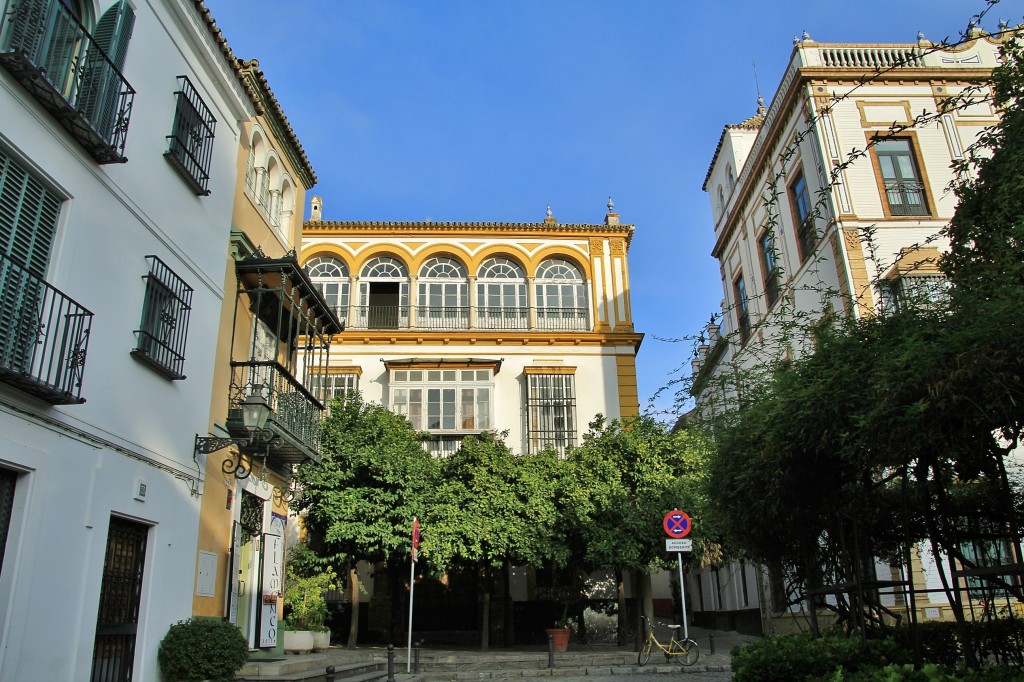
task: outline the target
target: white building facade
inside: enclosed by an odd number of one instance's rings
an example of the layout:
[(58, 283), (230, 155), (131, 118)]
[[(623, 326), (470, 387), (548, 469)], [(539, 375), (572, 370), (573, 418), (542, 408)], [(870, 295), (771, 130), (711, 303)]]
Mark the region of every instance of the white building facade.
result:
[[(983, 85), (996, 65), (1000, 40), (974, 27), (969, 39), (954, 47), (937, 46), (922, 37), (910, 44), (818, 44), (806, 36), (795, 44), (788, 67), (771, 104), (740, 124), (725, 126), (703, 186), (710, 195), (716, 240), (712, 254), (720, 263), (723, 295), (721, 319), (710, 326), (693, 362), (697, 409), (706, 413), (729, 409), (740, 390), (733, 370), (756, 370), (799, 355), (810, 346), (810, 323), (830, 315), (869, 316), (900, 305), (908, 293), (940, 296), (946, 287), (936, 263), (946, 244), (938, 234), (954, 214), (956, 198), (946, 188), (954, 178), (951, 168), (983, 129), (998, 120)], [(692, 606), (702, 624), (774, 632), (768, 587), (759, 568), (738, 564), (703, 570), (691, 579)], [(920, 604), (920, 619), (941, 617), (941, 605)], [(877, 573), (881, 580), (899, 579), (881, 564)], [(896, 606), (896, 595), (881, 594), (883, 605)], [(919, 567), (916, 583), (933, 586)]]
[(0, 23), (0, 262), (0, 680), (158, 680), (157, 646), (171, 624), (191, 614), (201, 475), (193, 455), (195, 433), (206, 433), (237, 168), (240, 122), (253, 118), (255, 107), (202, 3), (171, 0), (6, 0)]

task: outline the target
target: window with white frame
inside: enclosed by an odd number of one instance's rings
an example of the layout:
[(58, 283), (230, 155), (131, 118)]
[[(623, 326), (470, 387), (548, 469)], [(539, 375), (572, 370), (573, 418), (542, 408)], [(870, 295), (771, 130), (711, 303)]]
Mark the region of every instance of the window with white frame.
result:
[(358, 286), (358, 305), (356, 311), (357, 327), (367, 329), (396, 329), (408, 327), (409, 313), (409, 282), (408, 271), (402, 262), (390, 256), (377, 256), (369, 260), (363, 267), (360, 274)]
[(544, 329), (583, 330), (587, 328), (588, 307), (585, 280), (579, 268), (568, 260), (554, 258), (543, 261), (536, 272), (536, 289), (538, 326)]
[(465, 436), (440, 435), (428, 438), (423, 441), (423, 448), (433, 457), (448, 457), (454, 454), (461, 448)]
[(496, 257), (485, 260), (478, 271), (477, 282), (477, 325), (482, 328), (497, 329), (520, 329), (527, 328), (529, 324), (529, 315), (525, 272), (521, 266), (508, 258)]
[(349, 302), (349, 274), (347, 266), (343, 261), (327, 256), (318, 256), (307, 262), (305, 268), (313, 284), (319, 289), (325, 300), (343, 324), (347, 321)]
[(566, 448), (576, 443), (576, 407), (574, 375), (565, 373), (530, 373), (525, 376), (527, 393), (526, 402), (528, 451), (532, 454), (552, 446), (561, 456), (565, 454)]
[(322, 400), (329, 410), (329, 404), (336, 399), (342, 399), (351, 395), (358, 395), (359, 373), (352, 371), (345, 372), (311, 373), (308, 379), (310, 393)]
[(449, 329), (462, 329), (468, 327), (468, 281), (465, 270), (461, 263), (449, 257), (435, 257), (427, 260), (420, 269), (418, 281), (418, 301), (416, 326), (426, 328)]
[(409, 419), (415, 429), (420, 431), (472, 433), (492, 429), (493, 395), (493, 369), (472, 369), (393, 369), (390, 373), (390, 403), (392, 411)]

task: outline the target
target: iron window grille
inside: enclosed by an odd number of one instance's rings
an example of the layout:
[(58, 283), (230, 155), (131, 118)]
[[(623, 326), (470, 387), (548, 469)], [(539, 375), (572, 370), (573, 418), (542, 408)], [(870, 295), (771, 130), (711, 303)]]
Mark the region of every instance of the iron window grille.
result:
[(197, 195), (205, 196), (210, 194), (208, 185), (216, 120), (191, 83), (187, 76), (178, 76), (180, 88), (176, 93), (177, 99), (172, 134), (168, 136), (169, 148), (164, 155)]
[(145, 256), (150, 266), (149, 274), (145, 276), (146, 289), (140, 328), (136, 330), (137, 345), (131, 354), (171, 380), (179, 380), (187, 378), (183, 375), (184, 355), (193, 290), (155, 255)]
[(529, 374), (527, 378), (527, 430), (529, 451), (532, 455), (551, 446), (560, 456), (564, 456), (568, 447), (576, 443), (576, 406), (574, 376), (570, 374)]
[(905, 275), (889, 280), (885, 280), (879, 284), (882, 311), (891, 314), (910, 309), (936, 309), (948, 303), (949, 297), (949, 280), (943, 275), (937, 274), (915, 275)]

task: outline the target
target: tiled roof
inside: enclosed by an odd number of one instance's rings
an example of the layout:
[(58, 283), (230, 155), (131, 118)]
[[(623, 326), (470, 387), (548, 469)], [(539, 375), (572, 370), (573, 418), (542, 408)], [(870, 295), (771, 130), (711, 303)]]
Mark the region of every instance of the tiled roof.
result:
[[(277, 99), (259, 66), (258, 60), (244, 60), (236, 57), (219, 27), (206, 6), (204, 0), (193, 0), (194, 5), (201, 15), (219, 48), (253, 104), (258, 115), (267, 115), (276, 118), (287, 142), (294, 148), (296, 158), (293, 159), (304, 184), (309, 188), (316, 184), (317, 179), (306, 154)], [(247, 73), (253, 77), (248, 79)]]
[(237, 59), (237, 68), (241, 74), (251, 74), (257, 84), (258, 92), (264, 93), (263, 102), (263, 108), (271, 110), (266, 115), (272, 117), (281, 131), (276, 134), (285, 136), (285, 141), (290, 144), (295, 154), (292, 160), (307, 189), (313, 187), (317, 182), (317, 177), (304, 150), (263, 72), (259, 67), (258, 60), (247, 60)]
[(739, 123), (725, 126), (721, 135), (710, 164), (702, 186), (702, 191), (707, 191), (707, 185), (710, 179), (711, 174), (724, 143), (727, 130), (733, 129), (758, 130), (764, 122), (766, 117), (765, 112), (759, 109), (758, 113)]
[(256, 109), (257, 114), (263, 115), (263, 111), (259, 96), (244, 77), (239, 68), (238, 62), (226, 40), (211, 14), (209, 9), (205, 5), (204, 0), (193, 0), (194, 5), (202, 17), (229, 66), (241, 83), (250, 100)]

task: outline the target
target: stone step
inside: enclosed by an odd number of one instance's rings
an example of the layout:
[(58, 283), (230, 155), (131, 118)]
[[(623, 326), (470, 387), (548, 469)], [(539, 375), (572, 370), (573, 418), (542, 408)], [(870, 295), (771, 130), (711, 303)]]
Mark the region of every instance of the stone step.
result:
[(561, 667), (536, 669), (506, 669), (424, 672), (413, 677), (414, 682), (457, 682), (465, 680), (504, 680), (526, 678), (602, 676), (616, 676), (658, 674), (682, 674), (716, 672), (728, 672), (731, 668), (727, 665), (697, 665), (682, 667), (676, 664), (666, 665), (625, 666)]
[(340, 682), (369, 682), (386, 677), (386, 663), (378, 661), (363, 661), (347, 663), (332, 662), (328, 655), (320, 654), (311, 654), (298, 657), (294, 657), (273, 661), (250, 661), (235, 675), (236, 682), (276, 681), (317, 682), (324, 679), (326, 669), (329, 664), (335, 667), (335, 681)]

